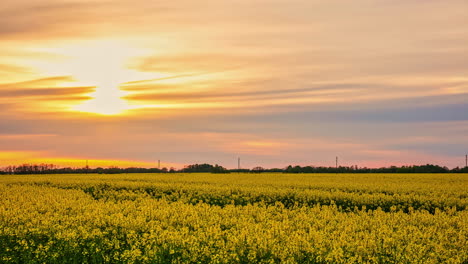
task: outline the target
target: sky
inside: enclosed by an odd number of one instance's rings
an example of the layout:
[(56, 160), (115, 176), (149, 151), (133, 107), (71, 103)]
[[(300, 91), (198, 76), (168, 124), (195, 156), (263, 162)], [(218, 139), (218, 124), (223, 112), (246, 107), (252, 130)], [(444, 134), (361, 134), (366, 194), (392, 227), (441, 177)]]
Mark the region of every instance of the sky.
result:
[(63, 166), (83, 167), (88, 159), (90, 166), (155, 167), (160, 159), (162, 166), (180, 168), (187, 164), (202, 163), (219, 164), (228, 168), (236, 168), (238, 156), (244, 169), (258, 166), (282, 168), (290, 164), (325, 166), (334, 166), (337, 155), (340, 165), (355, 165), (373, 167), (431, 163), (450, 167), (463, 166), (468, 148), (468, 2), (464, 0), (381, 0), (290, 0), (129, 1), (125, 0), (2, 0), (0, 7), (0, 166), (27, 163), (51, 163)]

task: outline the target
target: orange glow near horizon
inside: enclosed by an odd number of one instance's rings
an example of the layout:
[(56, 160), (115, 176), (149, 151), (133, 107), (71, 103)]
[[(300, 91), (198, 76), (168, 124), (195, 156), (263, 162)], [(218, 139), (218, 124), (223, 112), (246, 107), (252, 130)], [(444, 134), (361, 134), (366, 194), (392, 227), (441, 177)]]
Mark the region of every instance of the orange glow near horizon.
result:
[[(103, 167), (105, 168), (113, 166), (122, 168), (133, 167), (156, 168), (158, 163), (154, 162), (143, 161), (123, 160), (90, 159), (75, 157), (76, 158), (68, 157), (54, 157), (42, 152), (24, 151), (0, 151), (0, 160), (1, 158), (0, 168), (6, 166), (16, 166), (26, 164), (53, 164), (62, 167), (74, 167), (78, 168), (85, 167), (87, 161), (90, 168)], [(161, 162), (161, 168), (165, 167), (168, 168), (173, 167), (182, 169), (183, 165), (174, 163)]]

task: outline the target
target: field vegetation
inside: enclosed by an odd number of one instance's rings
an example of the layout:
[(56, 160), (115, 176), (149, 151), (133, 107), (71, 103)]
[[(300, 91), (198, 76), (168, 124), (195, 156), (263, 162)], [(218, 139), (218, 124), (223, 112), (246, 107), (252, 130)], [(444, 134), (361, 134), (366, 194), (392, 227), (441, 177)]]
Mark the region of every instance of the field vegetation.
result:
[(292, 174), (276, 173), (248, 174), (239, 173), (223, 174), (186, 173), (182, 174), (129, 174), (107, 175), (103, 174), (49, 175), (0, 175), (0, 263), (468, 263), (468, 176), (464, 174)]

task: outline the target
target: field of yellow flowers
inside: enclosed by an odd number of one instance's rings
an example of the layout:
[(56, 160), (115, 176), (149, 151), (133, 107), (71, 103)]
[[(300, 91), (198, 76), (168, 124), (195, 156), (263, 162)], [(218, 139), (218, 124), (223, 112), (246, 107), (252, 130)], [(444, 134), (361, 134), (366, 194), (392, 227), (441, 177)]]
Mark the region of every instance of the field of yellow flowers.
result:
[(0, 176), (0, 263), (468, 263), (468, 175), (458, 174), (240, 174), (234, 173), (225, 175), (207, 174), (48, 175)]

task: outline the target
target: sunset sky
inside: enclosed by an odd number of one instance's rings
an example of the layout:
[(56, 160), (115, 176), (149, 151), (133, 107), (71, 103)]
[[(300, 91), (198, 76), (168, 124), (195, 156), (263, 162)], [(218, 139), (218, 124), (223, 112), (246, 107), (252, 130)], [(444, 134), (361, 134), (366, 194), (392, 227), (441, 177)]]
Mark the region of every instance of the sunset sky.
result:
[(167, 1), (119, 0), (2, 0), (0, 6), (0, 167), (12, 164), (45, 162), (66, 166), (83, 166), (87, 158), (92, 166), (156, 166), (159, 158), (164, 166), (181, 167), (185, 164), (202, 163), (220, 164), (228, 168), (237, 167), (237, 157), (241, 157), (243, 167), (284, 167), (289, 164), (333, 166), (337, 155), (342, 165), (378, 166), (433, 163), (450, 167), (464, 166), (464, 156), (468, 151), (468, 1), (372, 0), (339, 1), (335, 0), (248, 0)]

